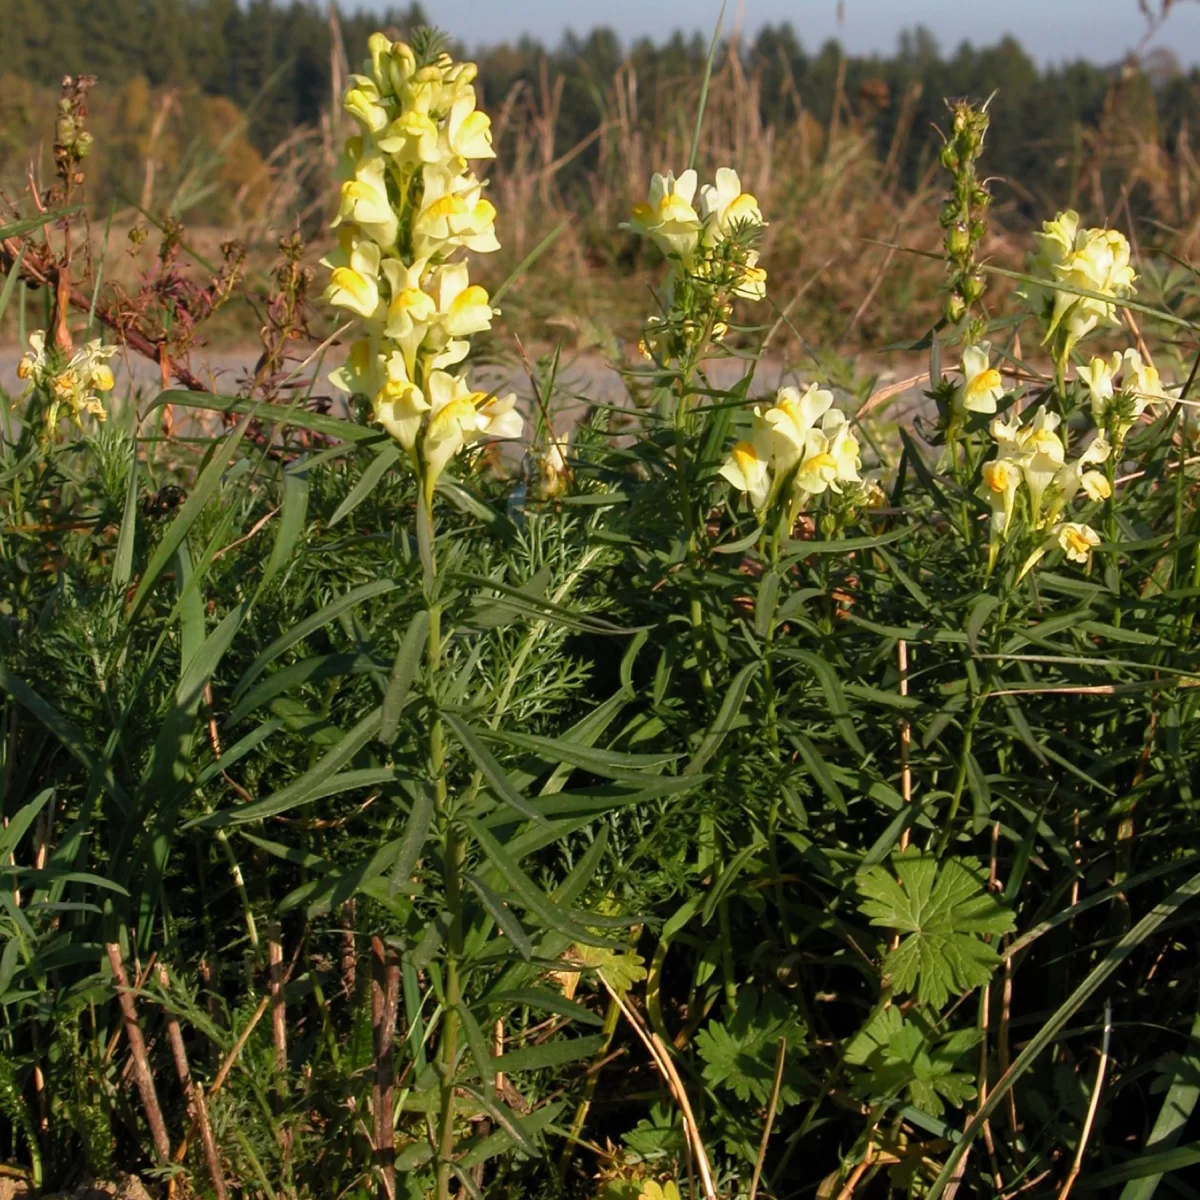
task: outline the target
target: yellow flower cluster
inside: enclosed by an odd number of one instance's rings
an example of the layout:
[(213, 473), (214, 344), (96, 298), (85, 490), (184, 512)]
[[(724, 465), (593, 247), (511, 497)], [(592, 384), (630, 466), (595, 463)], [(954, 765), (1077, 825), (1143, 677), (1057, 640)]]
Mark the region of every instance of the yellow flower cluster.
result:
[[(1151, 402), (1168, 399), (1157, 370), (1152, 364), (1144, 362), (1138, 350), (1131, 348), (1122, 353), (1115, 351), (1107, 358), (1093, 357), (1090, 363), (1077, 369), (1078, 375), (1088, 387), (1093, 418), (1098, 428), (1108, 430), (1112, 441), (1119, 448), (1128, 432)], [(1119, 387), (1116, 379), (1120, 373), (1122, 377)]]
[(1011, 527), (1019, 492), (1023, 487), (1033, 530), (1047, 530), (1045, 542), (1026, 563), (1021, 573), (1026, 573), (1056, 541), (1072, 560), (1085, 564), (1100, 538), (1089, 526), (1060, 519), (1081, 490), (1093, 502), (1109, 498), (1112, 489), (1104, 472), (1089, 469), (1106, 461), (1112, 452), (1109, 442), (1099, 434), (1076, 460), (1068, 460), (1065, 442), (1059, 432), (1062, 417), (1042, 407), (1024, 425), (1016, 415), (1009, 421), (996, 417), (990, 428), (997, 445), (997, 456), (983, 465), (979, 493), (991, 504), (992, 563)]
[[(695, 170), (689, 168), (676, 179), (673, 173), (653, 175), (647, 200), (634, 206), (631, 221), (620, 226), (653, 241), (666, 256), (676, 261), (685, 269), (703, 275), (711, 273), (715, 250), (734, 233), (746, 229), (761, 229), (765, 224), (755, 196), (742, 190), (738, 173), (728, 167), (716, 171), (715, 183), (700, 188), (697, 199), (698, 177)], [(738, 265), (738, 275), (733, 288), (734, 295), (751, 301), (765, 298), (766, 272), (757, 265), (759, 257), (757, 250), (747, 249)]]
[(46, 427), (52, 430), (57, 423), (60, 410), (65, 407), (74, 423), (81, 428), (84, 414), (89, 414), (103, 422), (107, 415), (99, 394), (111, 391), (114, 386), (114, 377), (107, 361), (117, 352), (117, 346), (104, 346), (98, 338), (90, 341), (64, 364), (56, 353), (46, 347), (45, 331), (36, 331), (29, 336), (29, 348), (17, 367), (18, 377), (44, 392), (49, 401), (46, 419)]
[[(1118, 231), (1100, 228), (1080, 229), (1078, 213), (1069, 210), (1044, 223), (1042, 231), (1034, 235), (1037, 247), (1029, 263), (1030, 273), (1045, 283), (1027, 286), (1026, 295), (1046, 324), (1045, 343), (1058, 336), (1058, 359), (1063, 363), (1075, 344), (1102, 323), (1115, 324), (1115, 302), (1133, 293), (1136, 276), (1131, 264), (1129, 241)], [(1098, 294), (1090, 297), (1052, 286), (1056, 284)]]
[(833, 407), (833, 394), (812, 384), (803, 395), (794, 387), (780, 388), (773, 406), (765, 410), (755, 407), (751, 439), (737, 443), (719, 473), (737, 489), (748, 495), (757, 513), (763, 514), (790, 483), (792, 514), (796, 514), (810, 498), (830, 490), (839, 494), (843, 483), (860, 483), (860, 447), (843, 412)]
[(363, 336), (352, 344), (346, 365), (330, 377), (337, 388), (370, 398), (374, 417), (423, 468), (428, 495), (447, 462), (465, 445), (481, 437), (519, 438), (524, 424), (511, 395), (498, 399), (470, 388), (463, 375), (453, 370), (468, 354), (470, 335), (488, 330), (495, 312), (485, 289), (470, 282), (467, 262), (451, 257), (461, 250), (485, 253), (499, 249), (494, 227), (495, 209), (483, 195), (483, 183), (469, 170), (469, 161), (494, 158), (489, 117), (476, 108), (474, 63), (456, 63), (444, 53), (422, 63), (411, 46), (376, 33), (369, 40), (370, 58), (352, 79), (343, 103), (360, 130), (346, 142), (338, 216), (338, 248), (322, 262), (332, 270), (325, 300), (360, 319)]

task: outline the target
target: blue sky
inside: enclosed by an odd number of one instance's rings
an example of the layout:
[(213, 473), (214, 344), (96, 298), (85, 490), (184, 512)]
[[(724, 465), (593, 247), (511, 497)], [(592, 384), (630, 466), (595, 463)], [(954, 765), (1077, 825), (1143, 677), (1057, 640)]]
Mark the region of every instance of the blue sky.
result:
[[(836, 35), (852, 52), (893, 51), (899, 31), (920, 23), (928, 26), (945, 50), (966, 39), (984, 45), (1011, 31), (1039, 60), (1052, 62), (1081, 57), (1109, 63), (1138, 45), (1147, 29), (1136, 0), (1003, 0), (844, 0), (844, 18), (839, 26), (837, 0), (740, 0), (729, 0), (726, 21), (728, 28), (741, 8), (743, 29), (751, 33), (764, 23), (789, 20), (806, 46), (813, 47)], [(471, 46), (514, 39), (524, 32), (554, 43), (568, 27), (580, 32), (599, 24), (611, 25), (626, 39), (642, 35), (660, 38), (678, 28), (711, 30), (720, 8), (720, 0), (598, 0), (586, 4), (567, 0), (426, 0), (425, 9), (436, 23)], [(1177, 0), (1171, 14), (1149, 44), (1169, 46), (1185, 64), (1200, 63), (1200, 1)]]

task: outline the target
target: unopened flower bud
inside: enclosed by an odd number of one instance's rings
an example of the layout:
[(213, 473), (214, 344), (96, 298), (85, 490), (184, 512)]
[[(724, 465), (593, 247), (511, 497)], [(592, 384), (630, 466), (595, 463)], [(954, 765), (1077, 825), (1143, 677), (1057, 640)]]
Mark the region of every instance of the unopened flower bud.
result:
[(950, 228), (946, 237), (946, 248), (952, 256), (961, 256), (969, 250), (971, 243), (970, 229), (966, 223), (960, 221)]

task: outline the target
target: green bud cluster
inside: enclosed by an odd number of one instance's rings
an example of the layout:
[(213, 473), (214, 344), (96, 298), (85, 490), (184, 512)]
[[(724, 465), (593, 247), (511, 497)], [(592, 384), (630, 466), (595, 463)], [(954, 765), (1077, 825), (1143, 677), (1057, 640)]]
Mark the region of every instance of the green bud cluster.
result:
[[(986, 215), (992, 196), (977, 174), (976, 163), (982, 152), (989, 119), (985, 106), (977, 108), (964, 98), (949, 105), (952, 116), (951, 132), (941, 150), (941, 164), (951, 176), (951, 185), (938, 217), (944, 232), (944, 249), (947, 261), (947, 294), (944, 310), (945, 321), (957, 327), (967, 320), (971, 309), (983, 296), (986, 284), (976, 260), (977, 249), (986, 231)], [(970, 344), (981, 336), (982, 322), (975, 318), (964, 329), (964, 340)]]

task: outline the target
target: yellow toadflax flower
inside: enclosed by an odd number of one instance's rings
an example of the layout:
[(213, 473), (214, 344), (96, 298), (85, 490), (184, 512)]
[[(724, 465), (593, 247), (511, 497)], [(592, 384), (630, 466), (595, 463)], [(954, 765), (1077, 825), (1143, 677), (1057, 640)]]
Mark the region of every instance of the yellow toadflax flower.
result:
[(665, 254), (676, 257), (686, 265), (690, 262), (699, 241), (702, 225), (700, 217), (693, 205), (697, 187), (697, 173), (689, 168), (676, 179), (673, 173), (653, 175), (647, 201), (634, 206), (630, 222), (624, 226), (641, 235), (649, 237)]
[(1100, 544), (1101, 540), (1097, 532), (1087, 525), (1078, 523), (1064, 523), (1056, 527), (1055, 535), (1058, 543), (1070, 560), (1082, 564), (1088, 563), (1093, 549)]
[(966, 412), (993, 414), (997, 411), (997, 403), (1005, 391), (1000, 372), (990, 365), (990, 343), (984, 342), (977, 345), (965, 347), (962, 353), (961, 372), (963, 376), (963, 383), (957, 394), (962, 407)]
[(719, 474), (728, 481), (738, 490), (748, 495), (755, 510), (760, 513), (766, 505), (771, 489), (771, 477), (767, 459), (752, 441), (740, 441), (734, 445), (730, 456), (720, 469)]
[(730, 168), (721, 168), (716, 172), (715, 185), (706, 185), (701, 189), (699, 215), (704, 225), (703, 237), (707, 244), (715, 243), (728, 235), (730, 231), (740, 225), (761, 226), (765, 224), (757, 201), (754, 196), (742, 190), (738, 173)]

